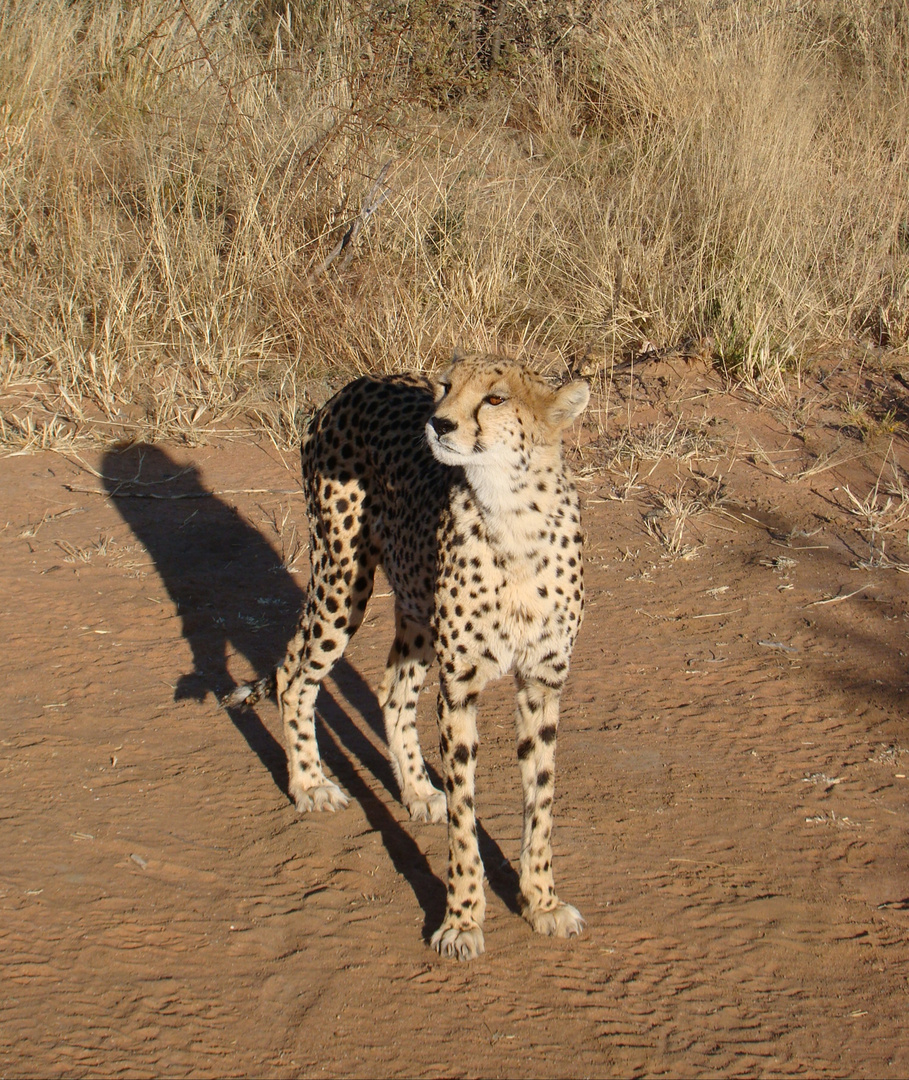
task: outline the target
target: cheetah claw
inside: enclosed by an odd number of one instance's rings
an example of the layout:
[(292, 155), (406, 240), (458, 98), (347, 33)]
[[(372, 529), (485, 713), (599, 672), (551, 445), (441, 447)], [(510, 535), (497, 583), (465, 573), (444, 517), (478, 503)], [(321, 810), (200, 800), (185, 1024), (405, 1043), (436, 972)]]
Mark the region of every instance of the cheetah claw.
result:
[(432, 935), (431, 944), (440, 955), (456, 958), (460, 961), (472, 960), (485, 952), (485, 946), (483, 932), (481, 928), (477, 926), (466, 929), (444, 925)]
[(294, 801), (298, 812), (320, 812), (324, 810), (334, 811), (345, 808), (349, 802), (349, 797), (336, 785), (327, 780), (323, 783), (309, 788), (292, 788), (290, 794)]
[(585, 926), (585, 921), (578, 910), (570, 904), (560, 903), (556, 908), (546, 911), (527, 912), (527, 917), (535, 932), (545, 935), (566, 938), (580, 934)]

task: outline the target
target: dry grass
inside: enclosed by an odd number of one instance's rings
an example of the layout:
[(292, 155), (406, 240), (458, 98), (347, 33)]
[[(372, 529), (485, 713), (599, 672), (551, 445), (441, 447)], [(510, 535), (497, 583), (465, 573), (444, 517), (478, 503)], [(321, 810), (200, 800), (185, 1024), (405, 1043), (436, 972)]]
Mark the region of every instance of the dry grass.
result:
[(726, 499), (724, 482), (718, 477), (694, 476), (678, 482), (674, 492), (655, 490), (651, 493), (655, 504), (643, 517), (643, 523), (646, 533), (656, 539), (664, 550), (664, 557), (690, 559), (698, 555), (698, 548), (684, 543), (686, 528), (693, 519), (706, 513), (721, 512)]
[(869, 548), (868, 557), (859, 561), (858, 565), (863, 569), (891, 567), (904, 572), (909, 571), (904, 554), (895, 559), (886, 552), (887, 540), (901, 534), (903, 550), (909, 541), (909, 491), (904, 473), (894, 462), (890, 462), (891, 481), (882, 486), (883, 473), (889, 457), (888, 451), (874, 485), (862, 499), (853, 493), (847, 485), (842, 488), (847, 500), (840, 505), (857, 521), (856, 529), (867, 543)]
[(504, 347), (560, 370), (585, 347), (607, 356), (710, 338), (718, 362), (766, 387), (815, 343), (870, 333), (879, 344), (903, 344), (909, 331), (909, 246), (904, 184), (909, 158), (909, 4), (906, 0), (726, 3), (703, 0), (506, 6), (502, 25), (485, 25), (482, 4), (444, 9), (432, 0), (390, 7), (371, 0), (272, 5), (228, 0), (23, 0), (0, 9), (0, 442), (13, 451), (66, 443), (87, 433), (105, 439), (204, 438), (213, 431), (259, 423), (280, 446), (294, 441), (312, 404), (356, 371), (433, 366), (456, 344)]
[(263, 506), (259, 507), (269, 528), (269, 532), (274, 532), (274, 542), (280, 550), (281, 561), (285, 569), (292, 574), (300, 573), (305, 564), (304, 556), (309, 552), (308, 538), (299, 534), (293, 509), (289, 504), (282, 504), (280, 509), (266, 510)]
[(657, 505), (643, 517), (644, 530), (661, 544), (668, 558), (694, 558), (697, 554), (697, 548), (683, 543), (685, 528), (690, 519), (703, 511), (700, 501), (685, 491), (681, 485), (675, 493), (656, 492)]
[(627, 461), (631, 462), (648, 461), (655, 463), (649, 471), (651, 474), (664, 459), (687, 462), (692, 461), (713, 460), (724, 455), (728, 449), (724, 440), (710, 430), (710, 422), (675, 417), (637, 428), (631, 428), (621, 431), (611, 443), (608, 451), (611, 461), (607, 467), (612, 468)]

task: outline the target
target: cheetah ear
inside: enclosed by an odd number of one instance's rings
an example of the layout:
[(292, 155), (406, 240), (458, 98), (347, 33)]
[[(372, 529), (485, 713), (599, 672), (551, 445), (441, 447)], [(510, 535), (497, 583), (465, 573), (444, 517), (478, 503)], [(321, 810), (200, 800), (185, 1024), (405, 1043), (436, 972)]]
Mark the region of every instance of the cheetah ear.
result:
[(459, 346), (455, 346), (452, 353), (451, 363), (454, 364), (464, 359), (469, 354)]
[(588, 403), (590, 394), (590, 386), (585, 380), (575, 380), (562, 387), (556, 392), (548, 410), (548, 418), (550, 423), (554, 428), (559, 429), (566, 427), (579, 417)]

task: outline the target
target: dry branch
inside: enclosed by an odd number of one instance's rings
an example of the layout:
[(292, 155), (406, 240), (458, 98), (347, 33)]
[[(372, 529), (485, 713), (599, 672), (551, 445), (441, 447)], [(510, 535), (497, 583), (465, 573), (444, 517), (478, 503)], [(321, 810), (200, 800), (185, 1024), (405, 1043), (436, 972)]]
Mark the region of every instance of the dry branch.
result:
[(369, 192), (358, 215), (350, 224), (339, 242), (322, 264), (311, 274), (311, 280), (315, 281), (322, 276), (342, 252), (347, 252), (341, 264), (342, 271), (347, 267), (353, 256), (355, 243), (361, 232), (387, 197), (389, 191), (382, 186), (392, 165), (390, 161), (385, 163)]

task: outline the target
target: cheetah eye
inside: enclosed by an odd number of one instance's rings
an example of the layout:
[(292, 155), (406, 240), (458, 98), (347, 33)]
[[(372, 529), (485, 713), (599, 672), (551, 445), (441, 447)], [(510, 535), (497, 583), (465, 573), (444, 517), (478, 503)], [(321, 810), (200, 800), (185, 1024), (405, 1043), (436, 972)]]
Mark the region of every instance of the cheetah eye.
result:
[(502, 404), (507, 400), (504, 396), (496, 394), (489, 394), (484, 399), (484, 403), (494, 406), (498, 406)]

